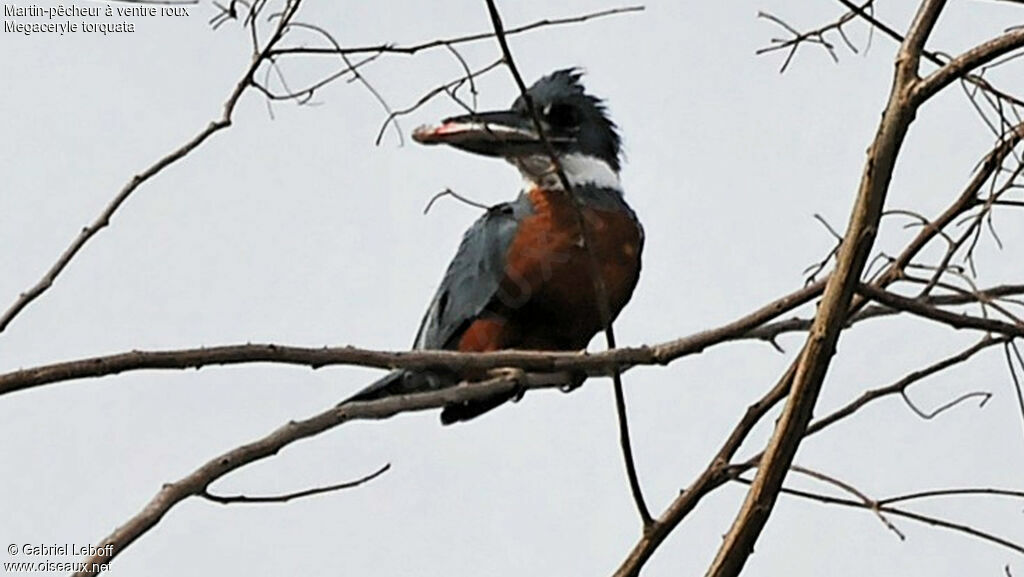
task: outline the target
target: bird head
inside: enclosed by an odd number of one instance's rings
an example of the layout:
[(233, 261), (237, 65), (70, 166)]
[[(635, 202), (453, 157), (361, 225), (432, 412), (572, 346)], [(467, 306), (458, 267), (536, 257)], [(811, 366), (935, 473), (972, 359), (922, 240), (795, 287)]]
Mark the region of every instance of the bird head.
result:
[[(563, 163), (599, 163), (614, 175), (619, 172), (621, 143), (616, 126), (609, 118), (603, 101), (587, 93), (580, 81), (582, 71), (572, 68), (553, 72), (534, 83), (526, 92), (537, 114), (545, 137)], [(526, 174), (550, 165), (550, 156), (540, 137), (526, 97), (520, 95), (508, 110), (474, 113), (444, 119), (439, 126), (422, 126), (413, 133), (413, 139), (422, 144), (446, 144), (476, 154), (504, 158), (516, 165)]]

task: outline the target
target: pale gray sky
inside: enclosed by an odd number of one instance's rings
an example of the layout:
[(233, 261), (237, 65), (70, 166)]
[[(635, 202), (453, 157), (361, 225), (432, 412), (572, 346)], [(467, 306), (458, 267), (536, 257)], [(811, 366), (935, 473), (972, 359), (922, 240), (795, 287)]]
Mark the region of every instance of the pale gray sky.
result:
[[(234, 126), (139, 189), (48, 292), (0, 334), (0, 371), (116, 351), (254, 342), (402, 349), (410, 344), (423, 310), (475, 209), (446, 199), (423, 216), (426, 200), (446, 186), (486, 204), (514, 197), (520, 178), (508, 165), (447, 149), (400, 145), (390, 131), (379, 147), (372, 143), (385, 115), (362, 86), (337, 82), (316, 95), (317, 106), (274, 105), (274, 119), (255, 91), (242, 98)], [(639, 289), (616, 325), (621, 344), (655, 343), (721, 324), (803, 284), (801, 270), (830, 250), (832, 240), (811, 215), (844, 226), (863, 160), (887, 94), (895, 45), (876, 33), (865, 56), (839, 48), (838, 66), (821, 49), (801, 49), (785, 75), (778, 75), (781, 55), (753, 55), (782, 31), (755, 15), (768, 10), (805, 29), (838, 15), (838, 2), (650, 2), (645, 12), (517, 36), (510, 42), (527, 81), (560, 67), (582, 65), (589, 90), (604, 97), (625, 138), (624, 187), (648, 234)], [(442, 429), (434, 412), (347, 425), (231, 475), (214, 486), (220, 493), (279, 493), (357, 478), (390, 461), (393, 470), (365, 487), (280, 505), (222, 507), (192, 498), (112, 562), (112, 575), (606, 575), (618, 565), (638, 537), (639, 525), (622, 468), (610, 384), (596, 380), (571, 395), (540, 391), (468, 424)], [(0, 35), (0, 111), (0, 309), (31, 285), (129, 178), (214, 119), (249, 58), (246, 33), (232, 25), (211, 32), (212, 5), (202, 3), (186, 19), (137, 19), (135, 33)], [(142, 372), (40, 388), (0, 399), (1, 543), (95, 543), (142, 507), (164, 482), (179, 478), (216, 454), (332, 405), (380, 373), (352, 368), (309, 369), (264, 365), (181, 372)], [(995, 393), (984, 409), (963, 405), (930, 422), (918, 419), (898, 400), (884, 401), (804, 444), (796, 462), (842, 477), (874, 497), (918, 489), (973, 485), (1020, 488), (1024, 472), (1021, 420), (1000, 350), (996, 349), (910, 392), (929, 408), (978, 387)], [(665, 367), (630, 371), (627, 385), (639, 471), (652, 509), (659, 511), (701, 471), (746, 406), (770, 387), (790, 360), (763, 343), (731, 344)], [(747, 568), (748, 575), (1002, 575), (1004, 564), (1024, 575), (1021, 556), (945, 530), (896, 519), (908, 538), (902, 543), (871, 514), (782, 498)], [(892, 187), (890, 205), (935, 214), (955, 196), (992, 139), (956, 87), (923, 109), (909, 135)], [(969, 344), (976, 337), (908, 319), (875, 321), (845, 334), (822, 395), (819, 414)], [(346, 45), (415, 42), (490, 29), (482, 1), (393, 3), (305, 3), (301, 17), (329, 29)], [(699, 575), (709, 562), (745, 494), (733, 485), (708, 497), (651, 560), (645, 575)], [(462, 69), (449, 53), (441, 49), (412, 56), (384, 56), (364, 72), (392, 106), (401, 109)], [(953, 53), (1024, 19), (1020, 6), (967, 0), (950, 4), (931, 46)], [(920, 509), (1024, 542), (1021, 505), (1004, 499), (956, 498), (920, 504)], [(1024, 228), (1007, 215), (996, 218), (1005, 251), (984, 239), (978, 252), (982, 286), (1020, 279)], [(507, 26), (612, 7), (615, 3), (520, 1), (501, 4)], [(509, 74), (499, 69), (479, 81), (481, 108), (505, 106), (517, 95)], [(400, 121), (403, 131), (460, 111), (452, 101), (439, 99)], [(326, 60), (295, 60), (284, 70), (297, 84), (337, 65)], [(898, 28), (906, 27), (911, 2), (881, 2), (876, 14)], [(461, 51), (475, 68), (497, 57), (496, 43), (480, 42)], [(891, 220), (878, 245), (891, 253), (913, 232)], [(1024, 81), (1004, 73), (1003, 86), (1024, 93)], [(758, 450), (770, 431), (762, 428), (743, 453)], [(780, 339), (789, 354), (798, 350), (802, 335)], [(867, 32), (855, 23), (850, 34), (863, 48)]]

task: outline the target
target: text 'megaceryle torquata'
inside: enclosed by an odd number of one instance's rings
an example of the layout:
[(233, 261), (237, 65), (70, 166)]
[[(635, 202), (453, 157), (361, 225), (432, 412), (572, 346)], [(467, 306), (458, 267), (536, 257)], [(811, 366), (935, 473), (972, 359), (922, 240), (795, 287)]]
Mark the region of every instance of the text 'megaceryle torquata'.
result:
[[(585, 237), (604, 283), (610, 320), (615, 318), (630, 298), (639, 278), (644, 234), (637, 217), (624, 200), (619, 178), (621, 145), (616, 125), (609, 119), (602, 101), (584, 92), (578, 69), (565, 69), (541, 78), (528, 91), (547, 137), (578, 200), (567, 194), (535, 129), (534, 121), (521, 95), (509, 110), (450, 117), (435, 127), (421, 127), (414, 132), (413, 139), (423, 144), (445, 144), (483, 156), (502, 157), (517, 167), (524, 178), (524, 188), (514, 201), (493, 206), (468, 229), (428, 308), (415, 339), (414, 349), (440, 349), (479, 352), (512, 349), (567, 351), (584, 349), (603, 326), (592, 272), (595, 267), (584, 241)], [(437, 371), (396, 370), (347, 400), (363, 401), (451, 386), (460, 381), (456, 375)], [(445, 424), (472, 418), (509, 400), (504, 397), (446, 406), (440, 417)]]

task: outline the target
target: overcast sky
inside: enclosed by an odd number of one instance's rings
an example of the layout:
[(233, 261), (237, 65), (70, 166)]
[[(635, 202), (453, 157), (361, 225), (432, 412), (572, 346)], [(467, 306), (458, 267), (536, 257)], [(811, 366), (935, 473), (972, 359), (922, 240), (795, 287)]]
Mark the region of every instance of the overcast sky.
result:
[[(407, 349), (427, 303), (475, 209), (447, 198), (423, 215), (428, 198), (447, 187), (485, 204), (514, 198), (520, 176), (503, 162), (410, 143), (411, 128), (461, 111), (451, 100), (438, 99), (399, 121), (406, 144), (389, 132), (374, 146), (385, 112), (359, 84), (339, 82), (317, 93), (314, 106), (273, 105), (251, 91), (239, 103), (234, 125), (139, 189), (48, 291), (0, 334), (0, 371), (139, 348), (166, 349), (249, 342)], [(802, 270), (826, 254), (834, 242), (813, 215), (842, 228), (889, 87), (895, 45), (885, 37), (849, 25), (859, 56), (837, 45), (838, 65), (822, 49), (804, 48), (781, 76), (782, 54), (754, 55), (783, 31), (756, 15), (767, 10), (806, 30), (840, 14), (838, 2), (755, 2), (651, 2), (645, 12), (515, 36), (510, 43), (527, 82), (560, 67), (583, 66), (590, 92), (604, 97), (625, 141), (624, 188), (647, 233), (642, 280), (615, 327), (621, 344), (658, 343), (729, 321), (803, 285)], [(633, 547), (640, 529), (621, 463), (610, 383), (595, 380), (568, 396), (543, 390), (467, 424), (442, 428), (434, 412), (343, 426), (230, 475), (213, 486), (222, 493), (271, 494), (350, 480), (391, 462), (388, 474), (358, 489), (277, 505), (224, 507), (191, 498), (112, 562), (112, 575), (608, 575)], [(212, 32), (214, 8), (205, 1), (180, 18), (136, 18), (134, 33), (0, 34), (0, 272), (0, 310), (38, 280), (83, 225), (91, 221), (129, 178), (213, 121), (249, 60), (247, 34), (234, 23)], [(369, 369), (256, 366), (141, 372), (39, 388), (0, 399), (0, 544), (96, 543), (141, 508), (162, 486), (226, 450), (330, 406), (380, 374)], [(796, 462), (841, 477), (875, 498), (917, 489), (969, 486), (1022, 487), (1024, 454), (1021, 420), (1001, 351), (997, 348), (910, 391), (925, 408), (979, 388), (995, 395), (983, 409), (967, 403), (931, 421), (920, 420), (898, 399), (885, 400), (803, 444)], [(638, 470), (652, 509), (659, 511), (702, 470), (745, 408), (776, 381), (804, 337), (782, 337), (785, 356), (763, 343), (730, 344), (663, 367), (635, 369), (626, 378)], [(1022, 556), (962, 535), (896, 518), (908, 540), (902, 542), (871, 514), (782, 497), (746, 570), (747, 575), (1003, 575), (1005, 565), (1024, 576)], [(993, 139), (956, 86), (922, 110), (909, 135), (891, 189), (889, 205), (934, 215), (954, 198)], [(916, 320), (878, 320), (845, 334), (825, 385), (817, 414), (965, 347), (977, 337)], [(483, 1), (394, 3), (306, 2), (299, 17), (331, 30), (344, 45), (417, 42), (489, 30)], [(702, 575), (745, 494), (737, 484), (707, 497), (648, 563), (646, 576)], [(410, 56), (384, 56), (365, 69), (366, 77), (393, 108), (405, 108), (433, 87), (462, 73), (459, 62), (443, 49)], [(1024, 19), (1024, 9), (1008, 2), (951, 2), (929, 46), (953, 54)], [(1024, 541), (1021, 502), (967, 497), (922, 503), (916, 509)], [(1004, 251), (985, 236), (978, 253), (981, 287), (1021, 279), (1024, 233), (1017, 214), (996, 217)], [(582, 0), (558, 3), (523, 1), (500, 3), (507, 26), (617, 6)], [(509, 74), (500, 68), (478, 81), (480, 108), (506, 107), (517, 95)], [(329, 58), (303, 58), (282, 67), (292, 84), (316, 78), (339, 65)], [(887, 219), (878, 248), (894, 254), (915, 231)], [(487, 40), (460, 49), (474, 69), (497, 58), (496, 43)], [(912, 2), (880, 2), (876, 15), (904, 30)], [(754, 434), (742, 454), (760, 450), (771, 424)], [(1024, 93), (1020, 67), (1000, 85)], [(819, 484), (792, 478), (795, 486), (830, 492)]]

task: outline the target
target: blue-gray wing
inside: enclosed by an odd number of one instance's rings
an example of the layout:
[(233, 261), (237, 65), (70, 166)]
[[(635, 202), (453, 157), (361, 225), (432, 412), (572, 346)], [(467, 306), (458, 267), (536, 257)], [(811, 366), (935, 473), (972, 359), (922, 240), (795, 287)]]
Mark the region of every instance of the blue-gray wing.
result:
[[(519, 222), (531, 210), (529, 200), (523, 195), (516, 201), (492, 207), (468, 229), (433, 298), (422, 321), (414, 343), (415, 349), (443, 349), (455, 347), (462, 333), (485, 309), (496, 296), (503, 278), (506, 255), (515, 237)], [(395, 370), (357, 393), (342, 403), (373, 400), (395, 395), (439, 389), (457, 382), (447, 372)]]
[(531, 211), (529, 200), (524, 195), (515, 201), (493, 206), (466, 231), (455, 256), (448, 268), (425, 314), (413, 345), (414, 349), (454, 349), (464, 329), (477, 318), (496, 295), (503, 278), (507, 252), (516, 234), (520, 220)]

